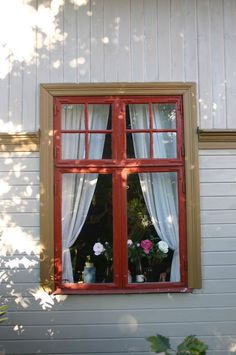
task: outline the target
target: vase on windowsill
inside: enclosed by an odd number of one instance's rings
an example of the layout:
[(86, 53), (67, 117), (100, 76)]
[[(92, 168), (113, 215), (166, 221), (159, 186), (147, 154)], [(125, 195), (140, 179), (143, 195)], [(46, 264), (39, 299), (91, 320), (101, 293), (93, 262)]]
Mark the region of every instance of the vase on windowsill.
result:
[(93, 263), (90, 260), (90, 256), (87, 256), (86, 259), (84, 268), (83, 273), (83, 279), (84, 283), (95, 283), (96, 277), (96, 268), (95, 268)]
[(140, 258), (139, 258), (136, 263), (136, 269), (135, 282), (139, 283), (143, 283), (145, 281), (145, 277), (142, 271), (142, 266)]

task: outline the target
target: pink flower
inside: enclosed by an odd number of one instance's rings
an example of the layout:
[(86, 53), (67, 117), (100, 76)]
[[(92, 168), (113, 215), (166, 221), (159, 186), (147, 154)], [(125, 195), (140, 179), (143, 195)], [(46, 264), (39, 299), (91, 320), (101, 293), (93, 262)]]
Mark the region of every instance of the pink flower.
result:
[(141, 247), (142, 247), (145, 254), (149, 254), (150, 251), (153, 245), (151, 241), (147, 239), (148, 240), (142, 240), (141, 243)]

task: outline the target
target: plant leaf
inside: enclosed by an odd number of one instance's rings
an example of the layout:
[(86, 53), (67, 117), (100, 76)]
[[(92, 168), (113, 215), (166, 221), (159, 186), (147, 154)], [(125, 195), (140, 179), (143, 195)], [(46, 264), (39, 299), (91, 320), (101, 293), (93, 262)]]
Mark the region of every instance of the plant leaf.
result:
[(158, 334), (155, 336), (151, 336), (146, 338), (146, 340), (150, 342), (150, 350), (157, 353), (163, 353), (163, 352), (167, 355), (169, 355), (168, 354), (167, 350), (170, 349), (170, 343), (168, 338)]
[[(7, 305), (3, 305), (1, 306), (0, 307), (0, 317), (1, 317), (6, 314), (6, 312), (8, 308), (8, 307)], [(0, 318), (0, 324), (9, 318), (5, 317), (4, 318)]]
[(205, 355), (208, 348), (209, 347), (193, 335), (189, 335), (191, 336), (187, 336), (184, 340), (177, 348), (177, 355)]

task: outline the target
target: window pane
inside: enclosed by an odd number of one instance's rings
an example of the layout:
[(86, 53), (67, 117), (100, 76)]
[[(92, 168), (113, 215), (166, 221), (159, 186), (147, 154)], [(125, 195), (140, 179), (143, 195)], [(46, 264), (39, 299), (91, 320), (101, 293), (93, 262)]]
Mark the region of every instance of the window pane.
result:
[(127, 158), (137, 158), (135, 159), (142, 158), (149, 158), (150, 156), (150, 134), (148, 133), (130, 133), (132, 134), (127, 134)]
[(89, 104), (88, 107), (88, 126), (89, 130), (100, 130), (111, 129), (111, 112), (110, 105), (108, 104)]
[[(95, 133), (93, 134), (89, 134), (89, 159), (102, 159), (100, 158), (107, 159), (111, 159), (111, 134)], [(104, 147), (102, 152), (101, 151), (101, 147)], [(102, 157), (101, 154), (101, 152), (102, 153)]]
[(126, 126), (127, 128), (136, 129), (149, 129), (149, 105), (147, 104), (131, 104), (133, 105), (129, 105), (129, 113), (128, 115), (126, 110)]
[(154, 158), (176, 158), (177, 156), (176, 141), (176, 133), (171, 132), (167, 132), (165, 133), (153, 133), (154, 154)]
[(65, 104), (67, 105), (63, 105), (61, 121), (61, 127), (64, 131), (64, 129), (73, 130), (84, 130), (85, 128), (85, 108), (83, 104)]
[[(178, 204), (177, 181), (177, 173), (160, 173), (153, 172), (149, 173), (130, 174), (127, 181), (128, 221), (128, 260), (129, 274), (128, 283), (155, 282), (161, 282), (172, 281), (174, 277), (179, 281), (179, 262), (177, 254), (174, 256), (174, 250), (178, 250), (179, 241), (178, 224)], [(171, 267), (173, 259), (173, 268)]]
[(167, 103), (165, 104), (153, 104), (153, 128), (166, 129), (175, 129), (176, 127), (176, 104)]
[[(85, 159), (85, 133), (62, 133), (62, 159)], [(111, 158), (111, 134), (99, 133), (92, 134), (88, 134), (88, 159), (100, 159), (104, 158), (109, 159)]]
[(67, 134), (63, 133), (62, 136), (62, 159), (84, 159), (85, 157), (85, 134), (77, 134), (73, 133)]
[(84, 174), (63, 174), (62, 189), (62, 237), (64, 248), (63, 253), (69, 250), (71, 261), (69, 267), (64, 261), (63, 268), (64, 279), (69, 273), (70, 265), (72, 265), (72, 270), (74, 282), (83, 283), (105, 283), (113, 281), (113, 242), (112, 219), (112, 175)]

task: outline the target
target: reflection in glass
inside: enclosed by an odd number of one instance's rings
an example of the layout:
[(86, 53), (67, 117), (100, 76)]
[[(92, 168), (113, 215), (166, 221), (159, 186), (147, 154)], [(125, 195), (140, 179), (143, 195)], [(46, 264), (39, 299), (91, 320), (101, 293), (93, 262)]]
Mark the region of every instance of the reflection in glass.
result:
[(164, 133), (153, 133), (154, 151), (154, 158), (176, 158), (177, 156), (176, 143), (176, 133), (172, 132), (166, 132)]
[(171, 103), (167, 103), (163, 104), (157, 103), (159, 104), (153, 104), (154, 128), (165, 129), (175, 129), (176, 127), (176, 105)]

